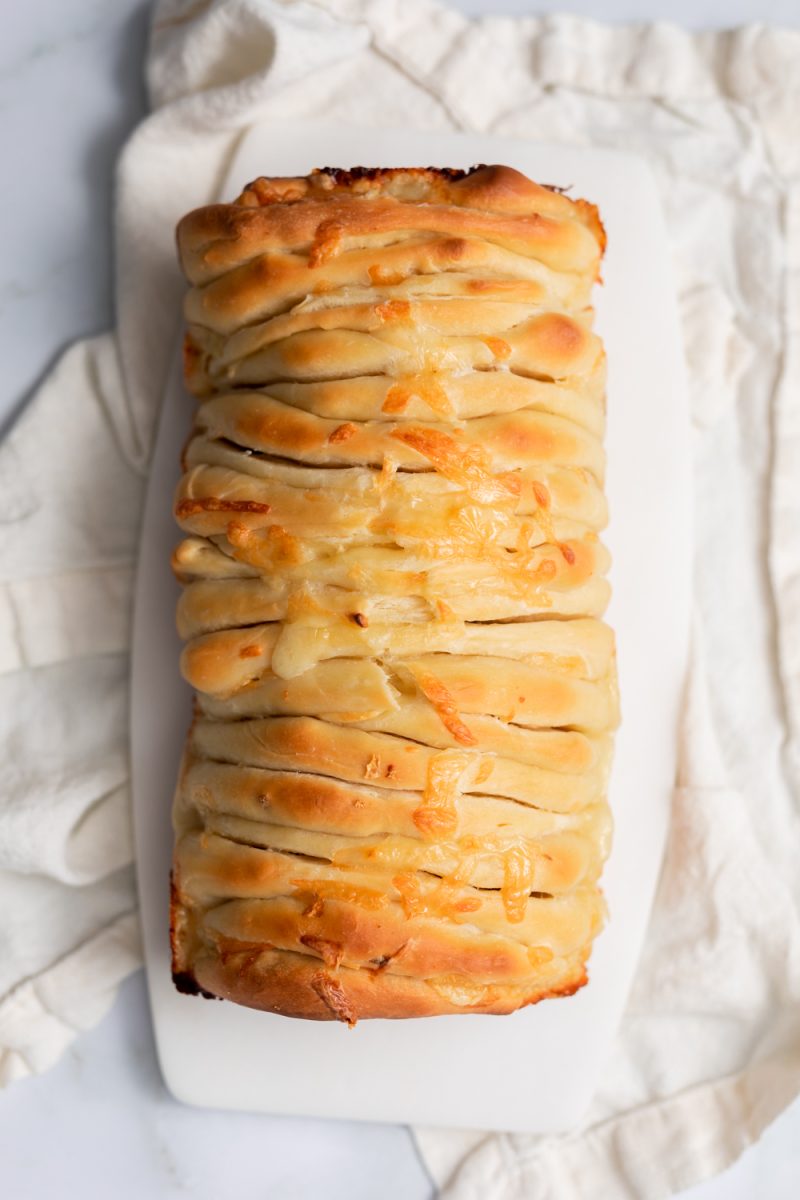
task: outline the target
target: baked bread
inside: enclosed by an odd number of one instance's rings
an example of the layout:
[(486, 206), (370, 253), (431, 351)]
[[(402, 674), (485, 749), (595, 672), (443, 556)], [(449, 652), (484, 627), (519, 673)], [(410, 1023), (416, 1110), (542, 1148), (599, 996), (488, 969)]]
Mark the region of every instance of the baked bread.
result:
[(591, 295), (605, 244), (597, 212), (504, 166), (468, 170), (320, 170), (306, 178), (258, 179), (234, 202), (192, 211), (178, 226), (179, 257), (188, 280), (185, 380), (199, 402), (174, 506), (185, 539), (175, 551), (184, 675), (197, 694), (174, 807), (173, 972), (178, 988), (292, 1016), (346, 1021), (470, 1012), (502, 1013), (580, 988), (604, 911), (598, 880), (611, 837), (606, 792), (617, 707), (613, 634), (601, 619), (608, 600), (603, 447), (605, 376), (603, 346), (592, 330)]

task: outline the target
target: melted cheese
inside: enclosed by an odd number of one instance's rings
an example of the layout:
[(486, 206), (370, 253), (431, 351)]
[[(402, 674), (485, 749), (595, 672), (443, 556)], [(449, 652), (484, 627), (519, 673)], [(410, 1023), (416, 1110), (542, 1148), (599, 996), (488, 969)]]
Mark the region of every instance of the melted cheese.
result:
[(444, 684), (433, 674), (418, 668), (412, 672), (419, 689), (436, 711), (446, 729), (463, 745), (475, 745), (478, 741), (459, 716), (455, 700)]
[(451, 834), (457, 829), (458, 820), (456, 803), (464, 777), (475, 762), (474, 757), (464, 752), (445, 751), (431, 757), (427, 771), (427, 780), (421, 803), (413, 815), (414, 823), (424, 836), (434, 839)]
[(379, 910), (387, 905), (389, 898), (385, 891), (375, 890), (345, 882), (331, 880), (295, 878), (291, 880), (294, 896), (306, 905), (305, 915), (318, 915), (325, 900), (332, 900), (353, 904), (371, 911)]
[(455, 415), (453, 406), (441, 381), (441, 375), (434, 373), (414, 375), (393, 384), (388, 390), (381, 410), (389, 415), (403, 413), (411, 401), (418, 400), (426, 404), (436, 414), (450, 419)]
[(334, 220), (323, 220), (318, 226), (308, 256), (308, 264), (311, 269), (323, 265), (340, 252), (344, 233), (344, 229), (341, 223)]
[(520, 843), (504, 851), (504, 879), (501, 892), (503, 902), (509, 921), (518, 923), (524, 919), (527, 902), (533, 887), (534, 871), (534, 860), (529, 850)]
[(433, 886), (425, 887), (419, 875), (413, 872), (402, 872), (394, 877), (392, 882), (400, 896), (400, 900), (407, 917), (431, 916), (449, 919), (455, 919), (478, 911), (482, 905), (482, 900), (478, 892), (472, 895), (444, 880)]
[(514, 505), (520, 494), (521, 486), (518, 476), (509, 472), (499, 475), (493, 474), (489, 457), (481, 447), (475, 444), (463, 445), (450, 435), (434, 430), (417, 427), (401, 428), (393, 430), (392, 437), (410, 447), (430, 462), (441, 475), (462, 487), (473, 500), (480, 504), (491, 505)]

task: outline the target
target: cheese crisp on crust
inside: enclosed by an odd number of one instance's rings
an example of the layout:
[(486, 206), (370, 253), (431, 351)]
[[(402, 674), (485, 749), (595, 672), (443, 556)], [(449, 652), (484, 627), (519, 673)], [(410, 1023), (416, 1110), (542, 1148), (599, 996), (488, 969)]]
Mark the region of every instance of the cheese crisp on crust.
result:
[(599, 880), (612, 833), (606, 797), (617, 708), (614, 636), (602, 620), (608, 600), (604, 483), (605, 362), (590, 303), (606, 241), (597, 210), (500, 165), (469, 170), (325, 168), (304, 178), (257, 179), (234, 202), (197, 209), (178, 224), (178, 248), (187, 279), (185, 379), (198, 404), (174, 505), (184, 536), (172, 559), (183, 590), (178, 613), (184, 675), (196, 691), (196, 708), (176, 792), (171, 931), (176, 987), (293, 1017), (344, 1021), (464, 1013), (507, 1013), (549, 997), (570, 995), (585, 983), (592, 942), (605, 920)]

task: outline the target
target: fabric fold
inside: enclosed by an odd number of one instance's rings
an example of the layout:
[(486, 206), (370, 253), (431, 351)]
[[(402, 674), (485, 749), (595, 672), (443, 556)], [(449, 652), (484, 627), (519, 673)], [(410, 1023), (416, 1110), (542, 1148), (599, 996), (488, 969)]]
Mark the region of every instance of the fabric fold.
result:
[[(33, 1073), (40, 1073), (52, 1066), (78, 1033), (97, 1024), (113, 1003), (119, 983), (139, 965), (141, 954), (137, 913), (131, 912), (120, 916), (35, 978), (24, 983), (0, 1000), (0, 1087)], [(91, 991), (86, 988), (87, 974), (92, 980)]]

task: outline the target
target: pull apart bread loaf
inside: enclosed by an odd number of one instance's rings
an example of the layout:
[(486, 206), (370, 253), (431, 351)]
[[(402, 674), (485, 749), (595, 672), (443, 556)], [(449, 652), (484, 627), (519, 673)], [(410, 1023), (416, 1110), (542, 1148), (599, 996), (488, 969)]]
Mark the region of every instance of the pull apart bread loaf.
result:
[(305, 178), (258, 179), (234, 202), (192, 211), (178, 226), (179, 253), (188, 282), (185, 380), (199, 402), (174, 509), (185, 538), (175, 552), (184, 674), (197, 698), (174, 807), (173, 974), (179, 988), (290, 1016), (345, 1021), (473, 1012), (501, 1013), (582, 987), (591, 946), (605, 916), (598, 879), (611, 837), (606, 792), (617, 707), (614, 636), (601, 619), (608, 599), (603, 450), (605, 364), (590, 305), (605, 240), (597, 212), (504, 166), (470, 169), (320, 170)]

